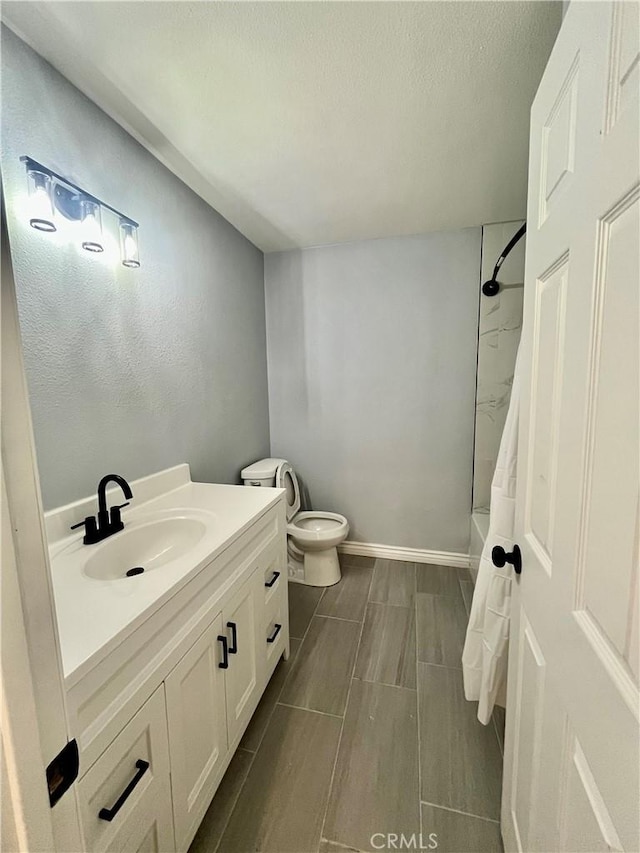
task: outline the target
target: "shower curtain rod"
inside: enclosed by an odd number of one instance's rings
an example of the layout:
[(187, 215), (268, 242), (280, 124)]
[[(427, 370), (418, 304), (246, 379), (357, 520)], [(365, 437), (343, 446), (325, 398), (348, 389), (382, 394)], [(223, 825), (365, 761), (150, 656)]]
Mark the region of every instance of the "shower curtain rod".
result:
[(496, 263), (491, 278), (482, 284), (482, 291), (485, 296), (496, 296), (500, 290), (500, 285), (497, 280), (497, 276), (504, 261), (516, 244), (524, 235), (526, 231), (526, 221), (512, 237), (501, 254)]

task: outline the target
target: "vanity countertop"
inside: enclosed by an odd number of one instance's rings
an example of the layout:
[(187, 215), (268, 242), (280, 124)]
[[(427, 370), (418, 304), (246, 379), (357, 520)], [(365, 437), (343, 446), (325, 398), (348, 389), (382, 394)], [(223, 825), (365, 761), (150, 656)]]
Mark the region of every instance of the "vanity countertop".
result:
[[(134, 497), (130, 506), (121, 513), (125, 529), (95, 545), (83, 545), (81, 532), (68, 535), (69, 526), (95, 511), (95, 497), (47, 512), (45, 516), (54, 593), (65, 680), (73, 683), (128, 636), (216, 557), (232, 544), (253, 522), (284, 497), (284, 490), (191, 482), (188, 465), (183, 465), (130, 483)], [(138, 575), (109, 578), (91, 576), (86, 569), (87, 558), (99, 553), (98, 549), (117, 546), (117, 540), (149, 523), (161, 524), (180, 517), (192, 518), (205, 529), (200, 539), (184, 553), (165, 560), (157, 567)], [(108, 492), (109, 503), (117, 503), (121, 495), (113, 489)]]

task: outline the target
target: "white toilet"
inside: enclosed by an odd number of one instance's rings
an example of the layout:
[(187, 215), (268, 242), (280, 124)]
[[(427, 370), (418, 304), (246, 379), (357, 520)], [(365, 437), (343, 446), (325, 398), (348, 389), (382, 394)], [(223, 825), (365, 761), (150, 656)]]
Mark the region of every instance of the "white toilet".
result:
[(240, 474), (245, 485), (283, 488), (286, 492), (287, 516), (288, 573), (290, 580), (314, 586), (329, 586), (339, 582), (341, 573), (336, 546), (346, 539), (349, 531), (348, 520), (343, 516), (335, 513), (314, 511), (300, 512), (300, 495), (298, 482), (294, 470), (286, 460), (277, 458), (265, 458), (243, 469)]

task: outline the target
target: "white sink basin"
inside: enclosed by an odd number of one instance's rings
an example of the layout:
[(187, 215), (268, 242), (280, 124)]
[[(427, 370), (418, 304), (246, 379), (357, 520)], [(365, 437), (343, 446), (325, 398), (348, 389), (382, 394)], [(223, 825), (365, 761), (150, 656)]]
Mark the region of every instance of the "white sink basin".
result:
[[(282, 500), (282, 490), (217, 484), (193, 483), (190, 479), (188, 465), (183, 465), (130, 483), (136, 503), (122, 512), (123, 530), (95, 545), (83, 545), (83, 534), (79, 529), (71, 532), (69, 527), (96, 511), (95, 495), (49, 512), (46, 517), (49, 552), (65, 676), (74, 684), (148, 619), (162, 608), (201, 572), (207, 571), (207, 583), (229, 566), (228, 561), (215, 559), (265, 512)], [(116, 504), (120, 498), (119, 488), (106, 493), (109, 505)], [(145, 572), (127, 577), (127, 571), (141, 566)]]
[(144, 569), (144, 573), (136, 570), (132, 575), (140, 575), (158, 568), (173, 560), (184, 556), (202, 540), (207, 531), (207, 524), (200, 518), (185, 515), (152, 520), (128, 526), (123, 530), (98, 545), (85, 562), (82, 571), (86, 576), (99, 580), (129, 580), (128, 572), (133, 569)]

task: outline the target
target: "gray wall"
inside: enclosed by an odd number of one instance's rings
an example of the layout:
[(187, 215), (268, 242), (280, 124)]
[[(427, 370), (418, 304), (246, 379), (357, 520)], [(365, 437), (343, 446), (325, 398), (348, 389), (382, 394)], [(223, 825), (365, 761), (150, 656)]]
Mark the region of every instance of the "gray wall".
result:
[[(3, 26), (2, 33), (2, 172), (44, 504), (47, 509), (93, 493), (100, 476), (112, 470), (132, 479), (184, 461), (190, 462), (194, 479), (236, 483), (241, 466), (269, 453), (269, 436), (262, 253), (185, 186), (124, 131)], [(24, 218), (25, 171), (18, 158), (26, 153), (140, 222), (141, 269), (125, 270), (117, 254), (91, 255), (72, 242), (34, 231)]]
[(267, 255), (265, 259), (271, 448), (273, 454), (289, 459), (306, 483), (313, 508), (345, 513), (351, 523), (350, 539), (406, 547), (467, 552), (472, 483), (473, 437), (481, 229), (475, 228), (455, 232), (357, 242)]

